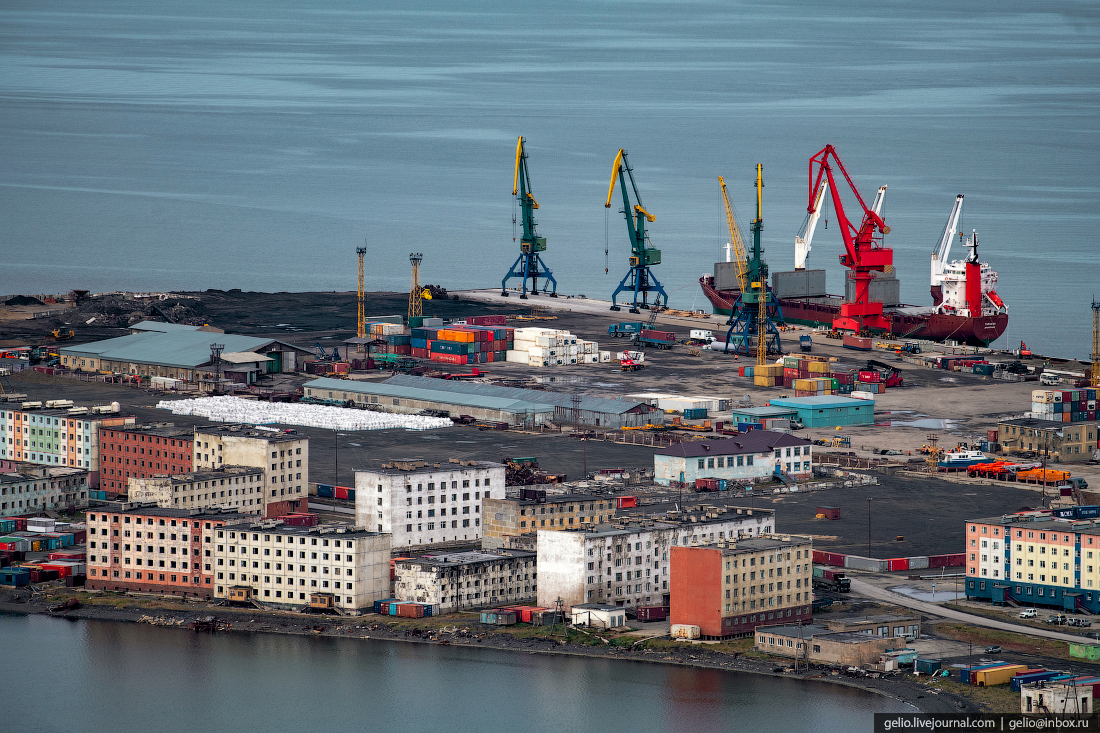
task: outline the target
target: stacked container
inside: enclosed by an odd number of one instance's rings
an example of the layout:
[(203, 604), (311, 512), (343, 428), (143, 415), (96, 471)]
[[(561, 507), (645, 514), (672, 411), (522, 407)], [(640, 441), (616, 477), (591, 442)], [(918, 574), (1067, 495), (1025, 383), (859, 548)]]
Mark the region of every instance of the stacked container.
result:
[(441, 328), (425, 327), (412, 329), (410, 340), (411, 356), (441, 363), (458, 364), (477, 364), (503, 361), (513, 339), (514, 329), (495, 326), (472, 325), (466, 324)]
[(514, 339), (505, 356), (507, 361), (535, 367), (545, 367), (606, 363), (612, 360), (611, 352), (600, 352), (598, 342), (582, 340), (565, 330), (532, 327), (514, 329)]
[(1057, 422), (1081, 422), (1097, 420), (1097, 389), (1087, 388), (1075, 390), (1034, 390), (1032, 394), (1032, 417)]

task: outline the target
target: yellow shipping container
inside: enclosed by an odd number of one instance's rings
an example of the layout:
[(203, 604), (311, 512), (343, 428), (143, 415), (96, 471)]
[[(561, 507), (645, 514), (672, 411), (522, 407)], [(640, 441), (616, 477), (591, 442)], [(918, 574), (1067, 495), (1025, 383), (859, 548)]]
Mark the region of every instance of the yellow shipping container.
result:
[(766, 387), (775, 386), (775, 377), (771, 376), (754, 376), (754, 386), (764, 386)]
[(783, 373), (783, 365), (781, 364), (756, 365), (754, 373), (762, 376), (777, 377), (782, 377)]
[(1012, 678), (1021, 672), (1025, 671), (1030, 668), (1025, 665), (1009, 665), (1009, 666), (993, 668), (988, 670), (978, 670), (973, 673), (972, 678), (972, 683), (978, 686), (992, 686), (1005, 684), (1009, 683)]
[(795, 390), (802, 391), (817, 391), (817, 380), (811, 379), (795, 379), (793, 383)]
[(813, 361), (808, 364), (810, 373), (829, 373), (829, 366), (827, 362)]

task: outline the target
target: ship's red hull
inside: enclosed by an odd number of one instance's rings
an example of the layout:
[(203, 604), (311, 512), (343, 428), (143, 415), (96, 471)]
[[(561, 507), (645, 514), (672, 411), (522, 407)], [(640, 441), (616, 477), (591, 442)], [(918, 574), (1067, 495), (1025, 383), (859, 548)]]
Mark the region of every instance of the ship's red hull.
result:
[[(895, 338), (913, 338), (939, 342), (950, 340), (973, 346), (986, 346), (1001, 336), (1008, 327), (1008, 314), (1001, 314), (976, 318), (939, 314), (910, 314), (886, 309), (884, 315), (890, 322), (889, 335)], [(814, 326), (831, 326), (833, 319), (839, 312), (843, 299), (837, 295), (824, 298), (804, 299), (788, 298), (779, 300), (784, 321)], [(715, 313), (726, 315), (730, 313), (737, 295), (737, 291), (718, 291), (713, 286), (713, 279), (707, 275), (699, 280), (704, 294), (710, 301)]]

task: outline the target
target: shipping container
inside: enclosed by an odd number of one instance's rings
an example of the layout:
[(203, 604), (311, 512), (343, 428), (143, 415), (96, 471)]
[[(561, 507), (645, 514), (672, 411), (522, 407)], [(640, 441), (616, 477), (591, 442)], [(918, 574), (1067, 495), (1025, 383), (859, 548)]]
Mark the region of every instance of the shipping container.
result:
[(918, 673), (930, 675), (938, 671), (941, 667), (942, 662), (940, 660), (930, 659), (922, 659), (918, 658), (915, 662), (915, 668)]
[(324, 485), (318, 484), (317, 489), (317, 493), (316, 495), (320, 498), (334, 498), (334, 491), (332, 485)]
[(641, 606), (637, 608), (637, 620), (642, 621), (664, 621), (667, 617), (667, 611), (665, 607), (661, 606)]
[(423, 618), (425, 614), (423, 605), (418, 603), (401, 603), (395, 604), (397, 608), (396, 616), (403, 618)]
[(617, 498), (617, 508), (621, 509), (637, 507), (637, 496), (622, 496)]

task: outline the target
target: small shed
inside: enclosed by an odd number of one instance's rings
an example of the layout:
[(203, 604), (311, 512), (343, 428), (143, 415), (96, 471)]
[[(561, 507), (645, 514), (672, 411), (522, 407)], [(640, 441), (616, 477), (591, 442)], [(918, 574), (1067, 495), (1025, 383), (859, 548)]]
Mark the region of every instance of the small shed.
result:
[(248, 586), (231, 586), (228, 590), (227, 600), (231, 603), (250, 603), (253, 598), (253, 589)]
[(17, 567), (7, 567), (0, 570), (0, 585), (12, 586), (19, 587), (28, 585), (30, 582), (30, 571), (26, 569)]
[(840, 520), (840, 510), (838, 507), (824, 506), (818, 506), (816, 510), (816, 514), (821, 517), (831, 520)]
[(510, 609), (489, 609), (481, 611), (481, 623), (491, 625), (510, 626), (517, 624), (517, 615), (515, 611)]
[(625, 609), (619, 606), (599, 604), (579, 604), (571, 607), (571, 623), (575, 626), (586, 626), (596, 628), (617, 628), (625, 625)]

